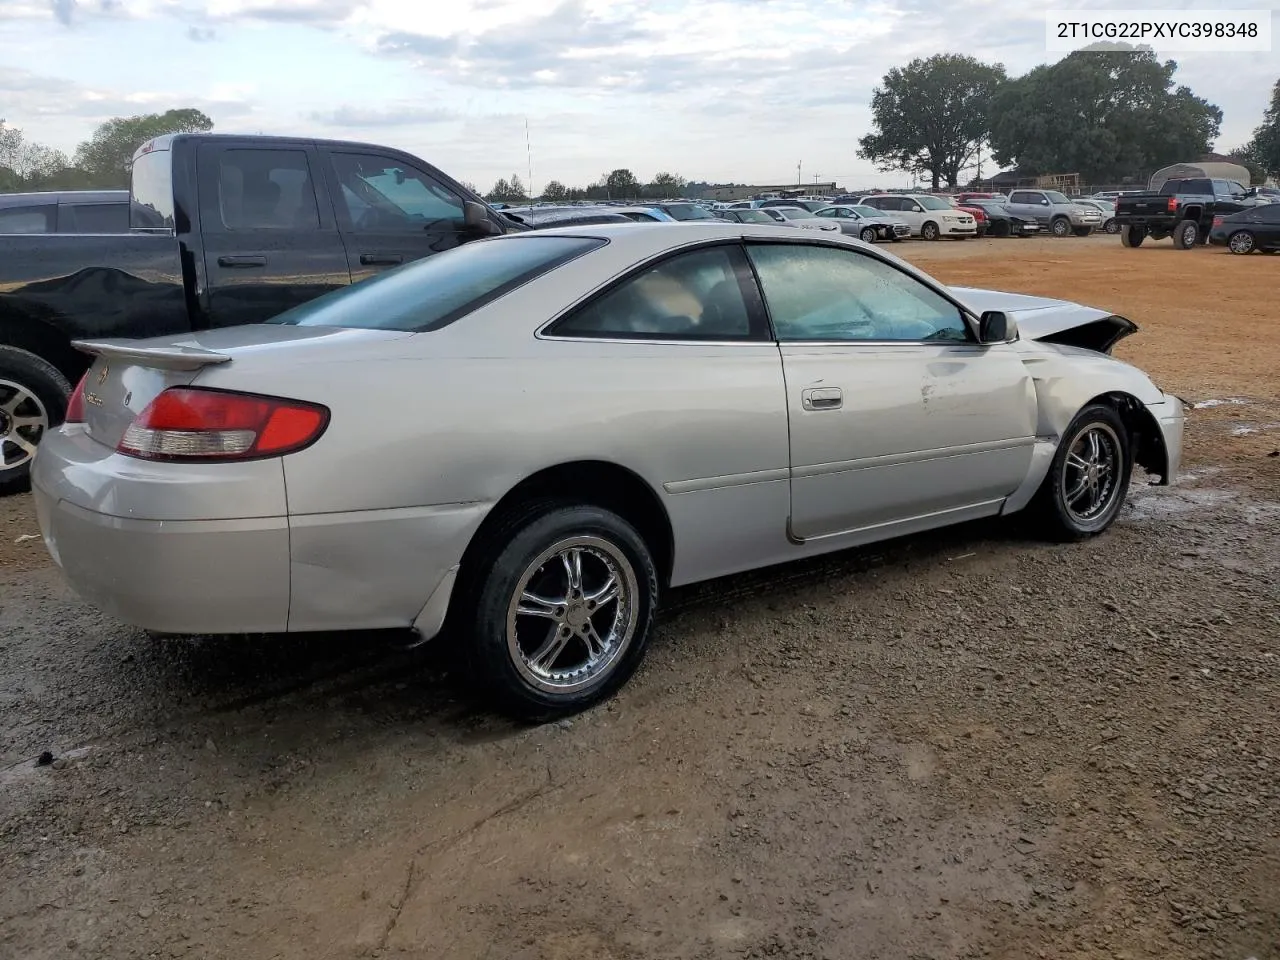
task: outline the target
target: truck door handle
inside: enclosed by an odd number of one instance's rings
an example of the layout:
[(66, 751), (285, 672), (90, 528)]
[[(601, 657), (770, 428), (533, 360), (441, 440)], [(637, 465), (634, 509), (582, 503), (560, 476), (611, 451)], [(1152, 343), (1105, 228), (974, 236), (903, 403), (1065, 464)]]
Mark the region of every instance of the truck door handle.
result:
[(263, 256), (241, 255), (219, 256), (217, 262), (219, 266), (229, 268), (240, 268), (263, 267), (267, 266), (267, 258)]
[(805, 410), (818, 411), (842, 408), (843, 398), (842, 390), (836, 386), (827, 388), (808, 388), (801, 391), (802, 405)]
[(393, 265), (403, 263), (404, 259), (403, 255), (395, 254), (361, 254), (359, 257), (359, 263), (366, 266), (373, 265)]

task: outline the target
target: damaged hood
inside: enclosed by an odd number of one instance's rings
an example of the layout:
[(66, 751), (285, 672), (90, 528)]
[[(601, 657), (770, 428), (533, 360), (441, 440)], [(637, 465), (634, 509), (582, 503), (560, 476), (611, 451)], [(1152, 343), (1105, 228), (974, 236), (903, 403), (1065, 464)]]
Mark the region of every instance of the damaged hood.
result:
[(1132, 321), (1105, 311), (1067, 301), (967, 287), (950, 287), (955, 296), (976, 315), (989, 311), (1003, 311), (1015, 320), (1021, 338), (1069, 345), (1107, 353), (1121, 340), (1137, 331), (1138, 327)]

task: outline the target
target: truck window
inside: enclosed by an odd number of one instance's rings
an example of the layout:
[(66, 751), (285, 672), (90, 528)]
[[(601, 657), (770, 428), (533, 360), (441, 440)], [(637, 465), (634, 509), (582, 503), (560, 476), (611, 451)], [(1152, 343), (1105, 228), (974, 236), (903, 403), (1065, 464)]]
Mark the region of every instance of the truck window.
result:
[(35, 234), (52, 232), (55, 207), (49, 204), (48, 206), (26, 206), (0, 210), (0, 234)]
[(1160, 194), (1167, 196), (1179, 194), (1192, 194), (1213, 195), (1212, 182), (1208, 179), (1174, 179), (1168, 181), (1161, 187)]
[(1066, 204), (1070, 203), (1069, 199), (1063, 194), (1057, 191), (1046, 191), (1044, 196), (1048, 198), (1052, 204)]
[(352, 227), (355, 231), (398, 230), (421, 232), (426, 225), (447, 221), (460, 221), (464, 218), (463, 199), (430, 176), (392, 157), (345, 152), (332, 154), (331, 158)]
[(129, 231), (129, 203), (82, 204), (64, 204), (60, 206), (58, 229), (60, 233), (75, 232), (89, 234), (123, 233)]
[(166, 148), (137, 156), (133, 164), (129, 221), (131, 227), (141, 229), (172, 229), (174, 225), (174, 207), (171, 166), (172, 152)]
[(1010, 196), (1010, 203), (1026, 204), (1039, 202), (1037, 197), (1027, 191), (1014, 191)]
[(218, 214), (224, 227), (229, 230), (281, 229), (286, 230), (320, 230), (319, 218), (313, 183), (305, 151), (299, 150), (230, 148), (217, 153)]

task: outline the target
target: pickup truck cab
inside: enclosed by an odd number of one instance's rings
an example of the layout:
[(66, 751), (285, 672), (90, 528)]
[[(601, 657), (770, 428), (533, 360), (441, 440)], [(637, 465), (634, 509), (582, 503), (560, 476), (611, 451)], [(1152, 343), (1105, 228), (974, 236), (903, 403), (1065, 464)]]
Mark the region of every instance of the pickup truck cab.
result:
[(89, 358), (72, 348), (71, 341), (82, 338), (147, 337), (259, 322), (329, 291), (476, 238), (528, 229), (498, 212), (461, 184), (415, 156), (381, 146), (294, 138), (181, 134), (152, 139), (135, 153), (129, 202), (131, 231), (115, 235), (0, 235), (0, 492), (22, 486), (42, 434), (62, 421), (72, 386), (89, 367)]
[(1058, 190), (1019, 190), (1011, 191), (1006, 206), (1011, 213), (1025, 219), (1034, 219), (1046, 230), (1056, 237), (1086, 236), (1102, 226), (1103, 221), (1100, 211), (1077, 205)]
[(1186, 249), (1206, 242), (1215, 218), (1238, 212), (1252, 205), (1247, 199), (1248, 190), (1236, 181), (1207, 178), (1177, 178), (1165, 181), (1159, 190), (1123, 195), (1118, 198), (1115, 217), (1123, 245), (1130, 248), (1140, 246), (1147, 237), (1157, 240), (1172, 236), (1175, 248)]

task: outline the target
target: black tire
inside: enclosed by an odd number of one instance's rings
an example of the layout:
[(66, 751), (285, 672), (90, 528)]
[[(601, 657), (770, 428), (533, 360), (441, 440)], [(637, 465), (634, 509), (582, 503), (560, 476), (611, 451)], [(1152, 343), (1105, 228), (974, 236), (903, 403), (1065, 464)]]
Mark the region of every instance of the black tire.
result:
[(1184, 250), (1193, 248), (1199, 239), (1200, 230), (1198, 224), (1195, 220), (1187, 219), (1180, 222), (1172, 234), (1175, 248)]
[(940, 231), (937, 224), (930, 221), (922, 224), (920, 235), (922, 239), (930, 241), (938, 240), (940, 237)]
[(1072, 231), (1076, 237), (1088, 237), (1093, 232), (1093, 228), (1089, 227), (1075, 227)]
[(870, 244), (875, 242), (877, 238), (877, 231), (871, 227), (865, 227), (860, 232), (859, 237), (862, 241)]
[[(1126, 496), (1132, 468), (1129, 434), (1121, 418), (1113, 407), (1094, 403), (1080, 411), (1065, 432), (1047, 475), (1034, 501), (1033, 511), (1037, 513), (1046, 536), (1057, 541), (1067, 542), (1083, 540), (1105, 531), (1118, 515)], [(1096, 511), (1076, 511), (1075, 506), (1084, 501), (1071, 499), (1071, 494), (1085, 474), (1075, 462), (1089, 446), (1088, 436), (1095, 434), (1112, 448), (1109, 453), (1114, 465), (1108, 476), (1099, 477), (1100, 482), (1110, 482)], [(1086, 481), (1085, 494), (1091, 495)]]
[(901, 242), (902, 238), (895, 233), (890, 233), (890, 238), (892, 242)]
[[(544, 499), (524, 505), (490, 528), (475, 550), (451, 607), (452, 619), (467, 644), (474, 678), (491, 693), (500, 709), (513, 716), (539, 722), (578, 712), (610, 696), (632, 676), (644, 656), (659, 596), (658, 574), (649, 547), (631, 524), (616, 514), (600, 507)], [(584, 621), (599, 630), (593, 618), (610, 609), (629, 626), (629, 632), (619, 636), (616, 651), (595, 667), (589, 667), (590, 648), (584, 634), (578, 634), (591, 591), (611, 568), (622, 587), (619, 599), (605, 602)], [(565, 578), (563, 600), (572, 598), (566, 564), (555, 566), (556, 553), (534, 570), (530, 565), (564, 543), (564, 551), (581, 550), (579, 593), (569, 604), (556, 607), (557, 615), (520, 616), (514, 613), (516, 592), (538, 584), (539, 596), (559, 597), (549, 584), (557, 575)], [(539, 648), (552, 645), (554, 635), (561, 645), (542, 667), (531, 663), (520, 640), (528, 640)], [(575, 669), (571, 662), (580, 655), (584, 663)], [(561, 677), (539, 677), (545, 672), (565, 674)], [(543, 638), (540, 621), (549, 627)], [(625, 609), (622, 598), (631, 593)], [(571, 618), (580, 626), (569, 627)]]
[(1051, 221), (1050, 230), (1054, 237), (1065, 238), (1070, 234), (1072, 229), (1069, 219), (1066, 217), (1059, 217)]
[(1249, 230), (1240, 230), (1230, 235), (1227, 242), (1228, 249), (1232, 254), (1241, 255), (1247, 255), (1257, 249), (1256, 238)]
[(1108, 234), (1117, 234), (1120, 230), (1120, 225), (1114, 217), (1106, 221), (1103, 226), (1103, 230)]
[(1136, 248), (1141, 246), (1146, 236), (1144, 228), (1132, 225), (1128, 225), (1121, 228), (1120, 232), (1122, 245), (1128, 248)]
[(34, 451), (46, 431), (56, 428), (63, 422), (72, 387), (60, 371), (38, 355), (15, 347), (0, 345), (0, 495), (6, 495), (28, 489), (31, 462)]

